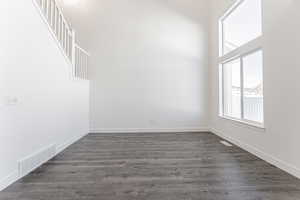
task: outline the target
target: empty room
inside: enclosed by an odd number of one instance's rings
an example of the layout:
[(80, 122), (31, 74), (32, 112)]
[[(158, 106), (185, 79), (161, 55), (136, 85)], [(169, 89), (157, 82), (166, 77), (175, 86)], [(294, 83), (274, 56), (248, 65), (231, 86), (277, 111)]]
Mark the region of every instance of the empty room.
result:
[(300, 200), (300, 37), (300, 0), (1, 0), (0, 10), (0, 200)]

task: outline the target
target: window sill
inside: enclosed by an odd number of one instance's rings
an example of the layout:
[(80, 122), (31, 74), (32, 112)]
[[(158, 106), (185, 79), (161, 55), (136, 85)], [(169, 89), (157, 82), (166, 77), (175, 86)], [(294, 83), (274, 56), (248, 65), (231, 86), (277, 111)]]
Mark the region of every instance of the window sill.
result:
[(251, 127), (257, 128), (263, 130), (265, 130), (266, 129), (263, 123), (259, 123), (247, 121), (241, 120), (234, 118), (233, 118), (226, 116), (219, 115), (219, 117), (223, 119), (228, 120), (239, 123), (239, 124), (244, 125)]

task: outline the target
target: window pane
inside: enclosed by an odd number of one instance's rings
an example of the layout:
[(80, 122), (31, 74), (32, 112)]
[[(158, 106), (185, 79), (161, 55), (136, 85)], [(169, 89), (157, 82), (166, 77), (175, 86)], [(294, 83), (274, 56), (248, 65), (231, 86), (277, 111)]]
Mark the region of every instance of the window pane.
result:
[(238, 6), (223, 22), (223, 53), (225, 54), (229, 52), (262, 35), (262, 13), (261, 0), (246, 0)]
[(240, 68), (241, 70), (240, 63), (240, 59), (238, 59), (231, 62), (229, 62), (223, 65), (223, 80), (224, 104), (224, 115), (231, 117), (237, 118), (241, 119), (241, 76), (240, 78), (241, 73)]
[(243, 96), (244, 104), (244, 117), (245, 119), (257, 122), (263, 123), (263, 67), (263, 55), (262, 51), (258, 51), (254, 53), (243, 58), (244, 88), (244, 98)]

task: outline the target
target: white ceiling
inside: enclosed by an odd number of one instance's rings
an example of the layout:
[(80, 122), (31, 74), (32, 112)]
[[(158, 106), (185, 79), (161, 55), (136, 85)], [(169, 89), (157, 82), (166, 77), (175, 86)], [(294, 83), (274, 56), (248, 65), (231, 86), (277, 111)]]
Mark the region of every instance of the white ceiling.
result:
[(108, 16), (113, 12), (115, 16), (117, 12), (122, 14), (131, 15), (122, 10), (124, 7), (128, 7), (129, 4), (132, 7), (136, 6), (136, 9), (140, 9), (142, 4), (149, 7), (149, 9), (155, 9), (155, 6), (164, 7), (186, 17), (191, 18), (191, 20), (198, 20), (199, 18), (203, 18), (203, 13), (197, 12), (197, 10), (204, 10), (200, 8), (206, 7), (210, 1), (204, 0), (79, 0), (79, 3), (75, 5), (68, 5), (62, 0), (58, 0), (63, 9), (64, 13), (66, 17), (69, 21), (72, 27), (76, 30), (77, 34), (77, 38), (83, 47), (88, 48), (90, 40), (94, 32), (94, 27), (96, 26)]

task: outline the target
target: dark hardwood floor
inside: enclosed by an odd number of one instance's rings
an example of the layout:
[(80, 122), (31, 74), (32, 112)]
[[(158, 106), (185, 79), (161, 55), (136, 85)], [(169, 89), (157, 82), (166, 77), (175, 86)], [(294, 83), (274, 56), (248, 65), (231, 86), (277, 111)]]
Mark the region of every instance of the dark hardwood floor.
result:
[(300, 200), (300, 181), (275, 167), (236, 147), (227, 147), (219, 143), (220, 138), (210, 133), (164, 133), (158, 134), (138, 133), (134, 134), (91, 134), (81, 140), (29, 175), (0, 193), (0, 200)]

